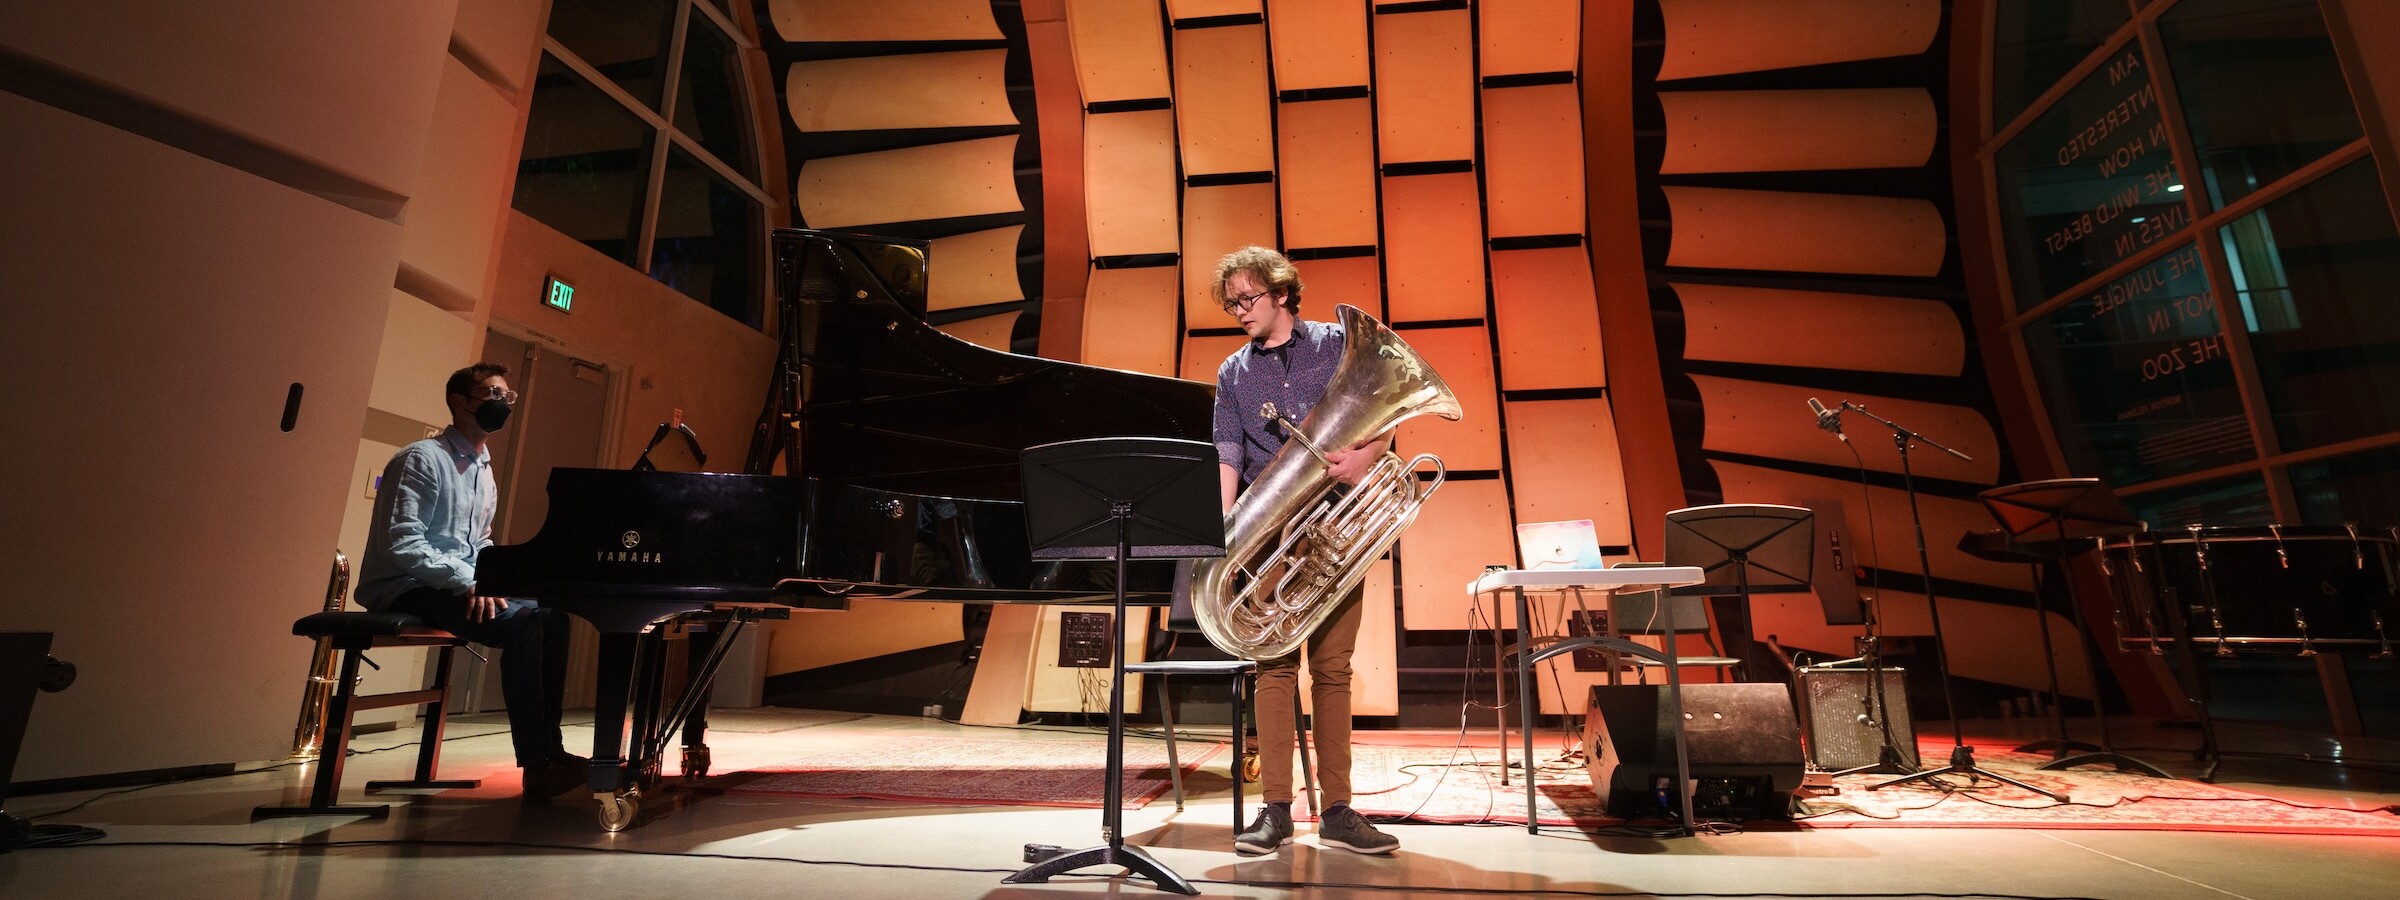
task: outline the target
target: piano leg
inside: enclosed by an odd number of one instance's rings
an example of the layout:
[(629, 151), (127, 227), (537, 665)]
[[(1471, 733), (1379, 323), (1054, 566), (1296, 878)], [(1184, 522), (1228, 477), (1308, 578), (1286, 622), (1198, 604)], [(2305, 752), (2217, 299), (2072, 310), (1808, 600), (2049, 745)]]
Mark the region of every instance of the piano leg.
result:
[(706, 692), (713, 679), (713, 670), (717, 655), (716, 650), (720, 643), (729, 643), (731, 633), (721, 634), (719, 629), (738, 627), (738, 622), (708, 622), (702, 629), (689, 632), (687, 663), (688, 682), (699, 695), (692, 704), (681, 733), (682, 755), (680, 770), (682, 779), (688, 783), (698, 783), (706, 778), (711, 762), (710, 751), (705, 740), (709, 704)]
[(600, 804), (600, 822), (605, 831), (616, 832), (629, 827), (638, 811), (639, 789), (627, 784), (624, 751), (626, 743), (626, 713), (634, 675), (639, 634), (605, 631), (599, 634), (597, 661), (598, 674), (594, 719), (594, 743), (587, 785)]

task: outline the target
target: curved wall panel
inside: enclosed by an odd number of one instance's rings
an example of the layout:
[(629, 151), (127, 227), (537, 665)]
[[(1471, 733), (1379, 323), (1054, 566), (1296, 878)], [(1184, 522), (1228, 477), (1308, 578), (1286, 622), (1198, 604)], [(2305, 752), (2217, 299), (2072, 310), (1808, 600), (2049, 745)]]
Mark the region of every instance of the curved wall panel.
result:
[(802, 214), (809, 227), (836, 228), (1022, 211), (1012, 163), (1017, 138), (1013, 135), (824, 158), (806, 162), (797, 176), (796, 193)]
[(1673, 267), (1928, 277), (1940, 272), (1947, 250), (1947, 226), (1938, 209), (1927, 201), (1911, 199), (1697, 187), (1665, 187), (1675, 224), (1666, 262)]
[(1660, 174), (1899, 168), (1924, 166), (1936, 145), (1939, 121), (1930, 91), (1922, 88), (1881, 88), (1875, 89), (1696, 91), (1661, 91), (1658, 96), (1664, 112), (1666, 139)]
[(1179, 226), (1177, 208), (1174, 114), (1169, 110), (1137, 111), (1087, 115), (1085, 119), (1084, 176), (1091, 251), (1094, 257), (1175, 252), (1178, 248)]
[(1857, 294), (1678, 282), (1671, 285), (1684, 311), (1686, 359), (1764, 365), (1955, 377), (1965, 373), (1966, 335), (1957, 314), (1941, 301)]
[(820, 42), (926, 41), (933, 40), (996, 40), (1003, 37), (993, 16), (991, 4), (983, 0), (913, 0), (907, 3), (859, 3), (854, 0), (768, 0), (766, 5), (776, 32)]
[(786, 93), (791, 121), (804, 132), (957, 127), (1018, 124), (1007, 97), (1004, 68), (1007, 50), (995, 49), (794, 62), (786, 74)]
[(1475, 156), (1475, 106), (1474, 45), (1468, 11), (1461, 9), (1402, 15), (1375, 16), (1376, 102), (1380, 161), (1387, 163), (1469, 160)]
[(1185, 176), (1272, 171), (1275, 165), (1264, 26), (1242, 26), (1175, 31), (1176, 120)]
[(1658, 78), (1662, 81), (1925, 53), (1938, 33), (1943, 10), (1940, 0), (1658, 0), (1665, 26), (1666, 46)]
[(1157, 99), (1171, 96), (1166, 54), (1167, 40), (1161, 29), (1160, 13), (1155, 3), (1112, 0), (1069, 0), (1066, 4), (1079, 80), (1086, 104), (1114, 101)]

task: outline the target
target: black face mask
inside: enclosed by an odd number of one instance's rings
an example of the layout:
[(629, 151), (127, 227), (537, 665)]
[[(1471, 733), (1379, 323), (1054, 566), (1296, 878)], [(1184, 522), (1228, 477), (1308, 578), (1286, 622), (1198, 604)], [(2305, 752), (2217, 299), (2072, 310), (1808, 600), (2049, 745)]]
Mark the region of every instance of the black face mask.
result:
[(512, 411), (512, 406), (498, 399), (487, 399), (479, 404), (474, 411), (475, 420), (479, 428), (488, 433), (496, 432), (504, 426)]

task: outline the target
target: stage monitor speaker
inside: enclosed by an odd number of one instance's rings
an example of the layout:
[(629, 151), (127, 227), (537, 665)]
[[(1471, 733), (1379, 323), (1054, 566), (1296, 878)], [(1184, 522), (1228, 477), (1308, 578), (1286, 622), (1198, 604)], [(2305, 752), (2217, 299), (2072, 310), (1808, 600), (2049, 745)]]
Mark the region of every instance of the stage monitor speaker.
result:
[[(1787, 688), (1777, 683), (1683, 684), (1683, 708), (1695, 814), (1713, 818), (1788, 819), (1790, 794), (1801, 785), (1803, 767), (1797, 722)], [(1610, 816), (1626, 819), (1658, 818), (1679, 806), (1667, 791), (1675, 778), (1676, 756), (1664, 685), (1592, 686), (1584, 746), (1593, 787)]]
[[(1809, 762), (1818, 769), (1837, 772), (1879, 764), (1883, 738), (1876, 720), (1885, 713), (1871, 709), (1868, 669), (1858, 668), (1801, 667), (1796, 674), (1800, 712)], [(1884, 699), (1894, 748), (1909, 772), (1915, 772), (1920, 764), (1907, 697), (1904, 670), (1888, 666), (1882, 670)]]

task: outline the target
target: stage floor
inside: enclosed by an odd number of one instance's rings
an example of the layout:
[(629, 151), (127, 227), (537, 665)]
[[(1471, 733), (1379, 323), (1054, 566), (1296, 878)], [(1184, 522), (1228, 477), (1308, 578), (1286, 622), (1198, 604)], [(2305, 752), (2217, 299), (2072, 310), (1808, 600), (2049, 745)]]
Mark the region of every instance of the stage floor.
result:
[[(9, 813), (106, 830), (94, 844), (0, 854), (0, 897), (298, 897), (382, 896), (879, 898), (1161, 896), (1144, 882), (1088, 873), (1028, 887), (1001, 885), (1029, 842), (1078, 848), (1099, 843), (1099, 810), (668, 791), (665, 814), (619, 835), (599, 831), (593, 801), (578, 793), (547, 804), (519, 804), (503, 719), (494, 715), (455, 719), (443, 756), (444, 777), (487, 779), (481, 790), (376, 795), (396, 808), (385, 821), (330, 817), (250, 822), (251, 807), (303, 798), (308, 768), (294, 766), (138, 789), (15, 796)], [(2400, 841), (2392, 838), (2192, 832), (1889, 827), (1805, 830), (1779, 828), (1661, 840), (1560, 827), (1406, 824), (1386, 826), (1404, 845), (1391, 859), (1317, 847), (1308, 828), (1283, 852), (1254, 859), (1235, 855), (1223, 753), (1204, 765), (1195, 796), (1180, 814), (1168, 795), (1123, 815), (1129, 839), (1212, 896), (1366, 896), (2191, 897), (2380, 897), (2400, 880)], [(2304, 804), (2374, 808), (2400, 802), (2400, 741), (2346, 741), (2337, 747), (2350, 769), (2305, 760), (2335, 758), (2329, 738), (2280, 728), (2227, 726), (2223, 737), (2231, 756), (2219, 783)], [(722, 712), (711, 740), (720, 774), (817, 754), (949, 737), (962, 741), (1093, 742), (1095, 730), (976, 728), (925, 719), (772, 709)], [(2191, 730), (2153, 727), (2114, 719), (2120, 746), (2181, 776), (2195, 772)], [(2047, 719), (1968, 722), (1970, 742), (1996, 744), (2047, 737)], [(414, 753), (405, 748), (353, 757), (348, 783), (403, 776)], [(1452, 747), (1456, 733), (1360, 731), (1361, 745)], [(361, 751), (405, 745), (414, 732), (362, 736)], [(588, 726), (570, 716), (569, 744), (588, 743)], [(1920, 732), (1947, 742), (1947, 724), (1927, 721)], [(1489, 761), (1492, 734), (1467, 735)], [(1536, 747), (1561, 747), (1560, 735), (1544, 734)]]

